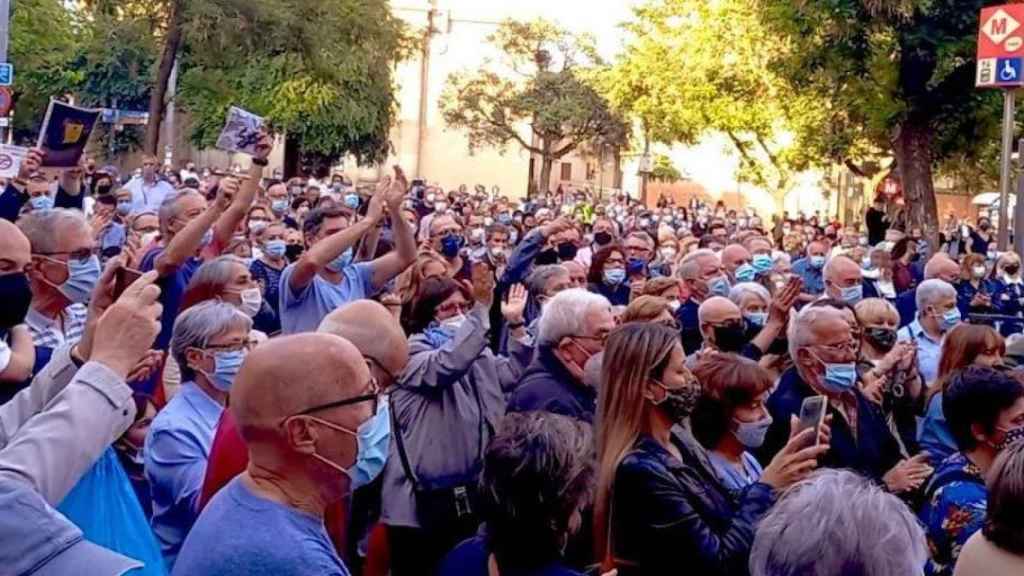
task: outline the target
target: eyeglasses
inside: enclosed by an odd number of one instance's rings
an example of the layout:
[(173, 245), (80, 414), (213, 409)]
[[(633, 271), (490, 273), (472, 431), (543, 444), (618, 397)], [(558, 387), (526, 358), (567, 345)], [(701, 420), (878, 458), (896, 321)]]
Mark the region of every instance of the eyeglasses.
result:
[(594, 336), (590, 336), (574, 335), (570, 337), (572, 338), (582, 340), (589, 340), (598, 342), (603, 345), (604, 345), (607, 340), (609, 332), (605, 332)]
[(40, 252), (33, 253), (33, 255), (43, 257), (50, 260), (59, 261), (52, 256), (67, 255), (68, 257), (68, 261), (72, 261), (72, 260), (81, 262), (89, 259), (94, 255), (99, 255), (102, 250), (98, 247), (94, 247), (92, 248), (86, 248), (74, 251)]
[(859, 341), (855, 339), (849, 341), (830, 345), (816, 344), (814, 346), (828, 351), (835, 354), (852, 353), (857, 353), (859, 349)]
[(352, 405), (364, 402), (373, 402), (372, 409), (373, 413), (377, 412), (380, 399), (380, 390), (376, 378), (371, 376), (369, 382), (370, 393), (347, 398), (315, 406), (297, 413), (296, 415), (310, 415), (316, 412), (344, 406)]
[(245, 342), (220, 345), (208, 345), (203, 348), (204, 351), (211, 352), (226, 352), (251, 351), (256, 345), (255, 340), (246, 340)]
[(471, 304), (467, 302), (461, 303), (452, 302), (441, 305), (437, 307), (436, 311), (440, 313), (460, 313), (464, 314), (471, 309)]

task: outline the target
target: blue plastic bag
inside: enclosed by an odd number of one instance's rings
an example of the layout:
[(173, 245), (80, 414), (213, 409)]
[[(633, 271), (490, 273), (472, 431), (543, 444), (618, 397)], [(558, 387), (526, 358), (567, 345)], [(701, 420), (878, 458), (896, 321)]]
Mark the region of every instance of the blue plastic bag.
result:
[(59, 505), (57, 509), (82, 530), (86, 540), (144, 563), (144, 568), (132, 572), (133, 576), (137, 574), (148, 576), (166, 576), (167, 572), (157, 543), (130, 482), (119, 461), (113, 448), (109, 447)]

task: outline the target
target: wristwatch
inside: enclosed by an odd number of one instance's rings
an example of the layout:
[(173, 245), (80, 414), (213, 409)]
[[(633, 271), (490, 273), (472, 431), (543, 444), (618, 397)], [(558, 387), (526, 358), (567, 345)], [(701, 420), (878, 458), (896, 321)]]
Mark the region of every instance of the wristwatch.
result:
[(265, 167), (269, 164), (269, 160), (268, 159), (264, 159), (253, 157), (251, 161), (253, 165), (259, 166), (261, 167)]

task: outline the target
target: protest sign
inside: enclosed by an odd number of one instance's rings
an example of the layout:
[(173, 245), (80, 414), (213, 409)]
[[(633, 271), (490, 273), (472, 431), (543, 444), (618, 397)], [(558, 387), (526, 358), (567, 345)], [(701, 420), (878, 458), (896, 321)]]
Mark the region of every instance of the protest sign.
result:
[(43, 124), (37, 146), (45, 152), (42, 167), (60, 168), (67, 169), (77, 167), (87, 144), (92, 131), (102, 111), (77, 107), (55, 100), (51, 100)]
[(26, 158), (28, 152), (28, 148), (10, 145), (0, 145), (0, 177), (5, 178), (17, 178), (22, 161)]
[(232, 106), (229, 111), (226, 123), (216, 143), (217, 148), (231, 152), (240, 152), (251, 155), (255, 154), (256, 145), (259, 141), (260, 132), (264, 124), (264, 119), (238, 107)]

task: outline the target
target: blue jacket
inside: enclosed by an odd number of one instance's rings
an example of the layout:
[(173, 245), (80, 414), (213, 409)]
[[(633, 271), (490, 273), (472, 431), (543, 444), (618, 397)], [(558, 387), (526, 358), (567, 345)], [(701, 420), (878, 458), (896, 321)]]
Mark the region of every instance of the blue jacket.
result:
[[(991, 280), (992, 294), (992, 301), (997, 313), (1012, 316), (1024, 317), (1024, 285), (1012, 283), (1007, 283), (1001, 279)], [(1004, 337), (1024, 330), (1024, 319), (1020, 322), (1005, 322), (1000, 325), (1000, 332)]]
[(703, 337), (699, 328), (699, 318), (698, 314), (699, 304), (692, 299), (688, 299), (676, 310), (676, 318), (680, 328), (682, 345), (687, 356), (692, 354), (701, 349), (703, 342)]
[(705, 452), (688, 433), (677, 427), (671, 439), (683, 458), (679, 461), (650, 436), (641, 436), (623, 459), (616, 470), (611, 499), (611, 548), (620, 576), (658, 575), (680, 573), (708, 576), (741, 576), (749, 573), (747, 565), (756, 525), (775, 501), (773, 488), (756, 481), (734, 495), (719, 481)]
[(520, 385), (512, 392), (508, 406), (508, 412), (544, 411), (571, 417), (592, 424), (596, 410), (596, 401), (597, 391), (575, 380), (559, 359), (555, 355), (551, 346), (544, 346), (537, 349), (536, 357), (528, 367), (520, 381)]
[(978, 289), (968, 280), (960, 280), (955, 286), (957, 293), (957, 306), (960, 311), (963, 318), (966, 319), (969, 314), (990, 314), (999, 313), (997, 298), (992, 299), (992, 306), (971, 306), (971, 302), (975, 296), (979, 292), (987, 294), (991, 296), (996, 292), (996, 286), (994, 281), (988, 280), (982, 280)]
[(613, 306), (621, 305), (624, 306), (629, 304), (630, 286), (628, 282), (622, 282), (615, 286), (611, 286), (602, 282), (597, 284), (589, 283), (587, 289), (591, 292), (599, 294), (607, 298)]
[[(855, 387), (852, 392), (856, 396), (857, 408), (857, 427), (856, 438), (845, 420), (830, 403), (827, 413), (832, 414), (830, 450), (819, 459), (820, 467), (837, 468), (849, 468), (877, 481), (902, 459), (899, 445), (889, 428), (885, 419), (878, 407), (864, 397), (860, 390)], [(790, 415), (799, 416), (801, 405), (804, 399), (818, 394), (799, 375), (794, 366), (783, 374), (777, 388), (768, 399), (767, 407), (773, 419), (763, 444), (756, 454), (765, 466), (787, 444), (790, 433)]]
[(804, 257), (793, 262), (792, 267), (792, 272), (800, 277), (804, 283), (803, 292), (807, 294), (812, 294), (816, 295), (824, 293), (823, 268), (815, 268), (811, 266), (808, 258)]
[[(12, 183), (8, 183), (6, 187), (0, 195), (0, 217), (15, 223), (22, 208), (29, 199), (28, 193), (19, 191)], [(74, 196), (68, 194), (59, 185), (53, 202), (55, 208), (83, 209), (84, 192)]]
[(915, 320), (917, 311), (916, 304), (916, 290), (909, 290), (901, 293), (897, 296), (895, 305), (900, 317), (900, 328), (907, 326)]

